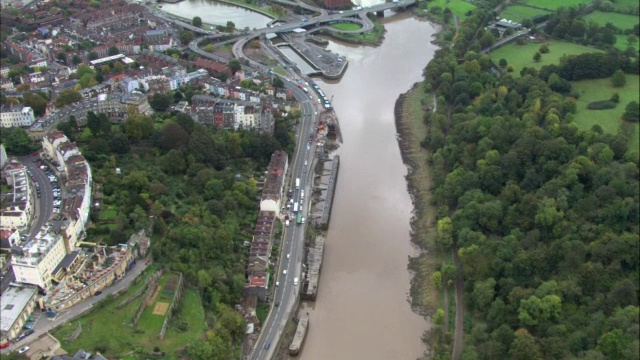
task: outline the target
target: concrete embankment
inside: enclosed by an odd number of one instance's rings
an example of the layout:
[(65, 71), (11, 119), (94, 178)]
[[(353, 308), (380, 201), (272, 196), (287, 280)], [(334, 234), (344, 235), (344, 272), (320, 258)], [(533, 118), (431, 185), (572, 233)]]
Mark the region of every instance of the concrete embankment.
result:
[(327, 188), (326, 196), (321, 217), (321, 218), (318, 224), (320, 228), (327, 227), (329, 223), (331, 211), (335, 190), (339, 168), (340, 158), (338, 154), (333, 157), (332, 164), (331, 173), (329, 178), (329, 182)]
[(317, 293), (319, 280), (323, 258), (325, 245), (325, 238), (322, 236), (317, 236), (314, 241), (313, 245), (307, 249), (307, 271), (306, 278), (303, 285), (302, 298), (305, 300), (315, 301)]
[(292, 342), (289, 348), (289, 354), (293, 356), (298, 355), (303, 345), (304, 341), (306, 337), (309, 321), (308, 317), (304, 316), (299, 319), (297, 328)]

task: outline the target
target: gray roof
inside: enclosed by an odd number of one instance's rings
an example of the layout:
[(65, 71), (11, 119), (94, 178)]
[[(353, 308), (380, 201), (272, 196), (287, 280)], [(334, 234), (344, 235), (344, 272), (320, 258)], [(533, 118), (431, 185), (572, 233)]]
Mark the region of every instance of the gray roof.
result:
[(35, 287), (15, 287), (11, 286), (4, 292), (0, 298), (0, 330), (4, 332), (8, 332), (14, 324), (29, 302), (35, 295), (37, 291)]

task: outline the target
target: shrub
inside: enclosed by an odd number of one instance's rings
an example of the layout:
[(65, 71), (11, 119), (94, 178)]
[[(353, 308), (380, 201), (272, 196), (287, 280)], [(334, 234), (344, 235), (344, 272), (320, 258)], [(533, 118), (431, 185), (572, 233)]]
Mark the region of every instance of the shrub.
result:
[(600, 101), (596, 101), (588, 104), (587, 108), (590, 110), (602, 110), (611, 109), (615, 108), (617, 104), (614, 102), (610, 100), (602, 100)]
[(539, 51), (540, 53), (545, 54), (550, 52), (550, 51), (549, 47), (545, 44), (544, 44), (540, 46)]
[(618, 93), (614, 93), (610, 99), (608, 99), (612, 102), (617, 103), (615, 104), (619, 103), (620, 99), (620, 97)]
[(632, 122), (639, 122), (640, 120), (640, 105), (639, 103), (635, 101), (630, 101), (625, 108), (625, 111), (622, 117), (624, 120)]
[(621, 70), (616, 70), (612, 76), (611, 81), (614, 87), (620, 87), (624, 86), (626, 82), (626, 78), (624, 72)]

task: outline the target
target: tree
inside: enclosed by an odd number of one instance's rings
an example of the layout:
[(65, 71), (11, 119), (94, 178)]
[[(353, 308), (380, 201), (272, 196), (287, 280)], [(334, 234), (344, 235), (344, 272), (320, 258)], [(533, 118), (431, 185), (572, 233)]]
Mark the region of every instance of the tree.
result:
[(231, 33), (235, 31), (235, 24), (231, 21), (227, 21), (226, 26), (226, 30)]
[(191, 42), (195, 36), (193, 32), (186, 30), (185, 30), (181, 32), (179, 36), (181, 41), (183, 44), (187, 44)]
[(116, 62), (113, 66), (114, 71), (118, 73), (120, 73), (124, 72), (124, 65), (120, 62)]
[(233, 59), (229, 61), (228, 66), (232, 73), (233, 74), (234, 74), (241, 69), (241, 65), (238, 59)]
[(627, 36), (627, 42), (630, 46), (635, 44), (638, 43), (638, 36), (634, 34), (631, 34)]
[(81, 63), (82, 61), (82, 60), (77, 54), (72, 57), (72, 63), (73, 65), (77, 65)]
[(603, 334), (600, 338), (598, 342), (597, 349), (601, 351), (608, 359), (615, 360), (621, 360), (626, 358), (624, 355), (627, 347), (630, 342), (630, 339), (620, 329), (616, 329)]
[(634, 122), (639, 122), (640, 120), (640, 104), (636, 101), (630, 101), (625, 108), (625, 112), (623, 114), (622, 118), (627, 121)]
[(536, 62), (540, 62), (541, 58), (541, 54), (540, 52), (536, 52), (533, 57), (533, 60)]
[(165, 111), (172, 105), (172, 100), (169, 94), (163, 93), (155, 93), (149, 101), (149, 104), (154, 111), (159, 112)]
[(284, 86), (284, 84), (281, 78), (277, 76), (274, 76), (273, 81), (273, 87), (277, 89), (278, 88), (283, 88)]
[(99, 58), (97, 53), (93, 51), (90, 51), (87, 55), (87, 59), (90, 61), (95, 60)]
[(624, 72), (621, 70), (616, 70), (613, 74), (611, 78), (612, 85), (615, 87), (623, 87), (626, 83), (626, 78)]
[(94, 137), (98, 135), (101, 129), (98, 117), (97, 116), (93, 111), (89, 111), (87, 114), (87, 126), (91, 132)]
[(540, 46), (539, 51), (541, 54), (545, 54), (550, 52), (550, 50), (547, 44), (544, 44)]
[(192, 19), (192, 25), (196, 27), (201, 27), (202, 25), (202, 19), (198, 16), (197, 16)]
[(82, 95), (73, 89), (66, 89), (62, 91), (61, 91), (56, 98), (55, 103), (58, 108), (65, 106), (65, 105), (81, 101), (82, 99)]
[(108, 57), (109, 56), (112, 56), (120, 54), (120, 53), (119, 49), (115, 46), (110, 46), (107, 52)]
[(0, 135), (8, 153), (18, 155), (25, 155), (29, 154), (32, 150), (32, 141), (29, 135), (25, 129), (21, 128), (16, 128), (12, 129), (3, 129)]
[(102, 66), (101, 69), (102, 74), (108, 74), (110, 71), (111, 70), (108, 64), (106, 64)]
[(499, 65), (502, 69), (503, 68), (507, 67), (508, 64), (506, 59), (502, 58), (499, 61)]
[(41, 116), (45, 114), (47, 104), (47, 100), (43, 97), (38, 94), (28, 93), (24, 93), (22, 103), (24, 105), (32, 108), (35, 116)]
[(536, 339), (525, 329), (518, 329), (515, 333), (515, 337), (513, 341), (509, 350), (510, 360), (541, 360), (542, 356), (539, 345), (536, 343)]

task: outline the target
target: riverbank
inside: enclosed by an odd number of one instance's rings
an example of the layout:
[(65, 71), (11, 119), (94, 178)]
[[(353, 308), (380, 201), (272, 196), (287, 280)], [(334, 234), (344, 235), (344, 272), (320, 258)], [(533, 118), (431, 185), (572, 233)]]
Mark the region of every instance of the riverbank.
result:
[(410, 258), (409, 269), (412, 273), (411, 290), (412, 310), (430, 319), (439, 305), (437, 286), (432, 282), (432, 274), (437, 271), (437, 258), (435, 252), (431, 251), (433, 235), (435, 234), (435, 210), (430, 202), (431, 192), (431, 178), (428, 163), (428, 152), (420, 144), (427, 134), (427, 128), (424, 122), (426, 113), (432, 110), (432, 96), (424, 90), (424, 82), (414, 84), (408, 92), (400, 95), (396, 102), (394, 111), (399, 145), (403, 161), (408, 166), (409, 170), (406, 177), (408, 190), (412, 199), (414, 211), (411, 221), (411, 241), (423, 251), (416, 257)]

